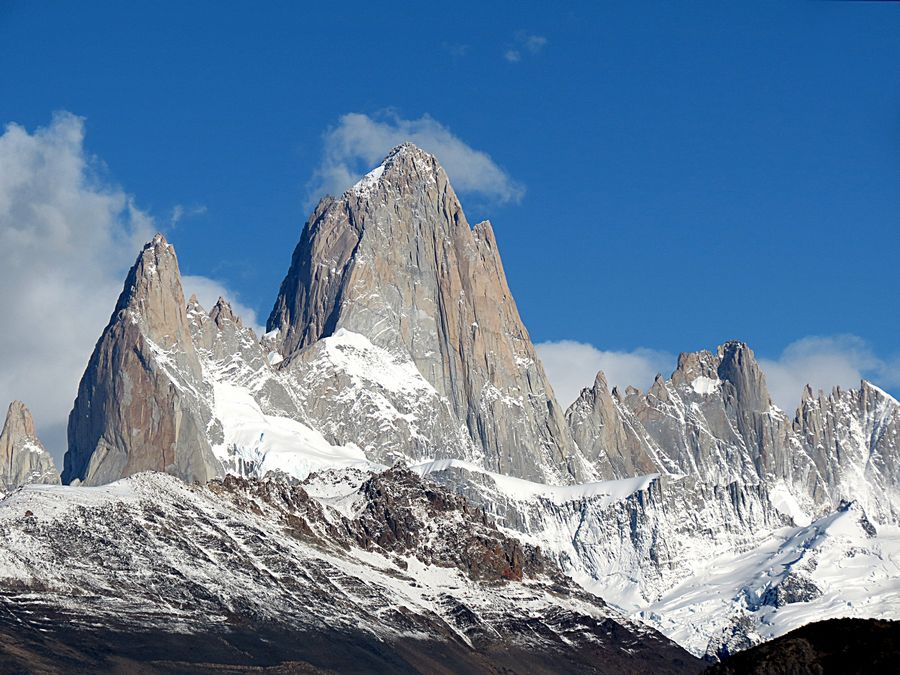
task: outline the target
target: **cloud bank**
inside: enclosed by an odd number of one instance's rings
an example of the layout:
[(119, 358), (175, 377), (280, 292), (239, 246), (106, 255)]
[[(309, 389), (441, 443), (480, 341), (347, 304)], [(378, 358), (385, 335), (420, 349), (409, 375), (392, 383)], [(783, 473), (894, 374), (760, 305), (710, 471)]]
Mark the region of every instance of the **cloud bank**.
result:
[(667, 352), (643, 348), (632, 351), (603, 351), (587, 343), (568, 340), (538, 343), (536, 348), (560, 405), (566, 408), (577, 398), (583, 388), (592, 386), (596, 373), (603, 370), (610, 387), (617, 386), (621, 388), (632, 385), (647, 391), (657, 373), (669, 373), (675, 362), (675, 356)]
[[(84, 150), (84, 119), (68, 113), (57, 113), (47, 127), (31, 132), (16, 124), (7, 125), (0, 138), (0, 315), (3, 328), (0, 333), (0, 416), (10, 400), (21, 399), (32, 409), (40, 436), (59, 462), (66, 448), (65, 426), (79, 382), (97, 338), (109, 319), (127, 271), (143, 245), (155, 233), (155, 219), (135, 206), (134, 198), (102, 177), (101, 163)], [(197, 276), (191, 284), (205, 291), (217, 283)], [(229, 295), (219, 284), (214, 293)]]
[(313, 202), (325, 194), (339, 195), (380, 162), (393, 147), (408, 141), (435, 155), (447, 172), (456, 190), (462, 193), (474, 194), (500, 203), (521, 201), (526, 189), (515, 181), (484, 152), (473, 148), (456, 136), (445, 126), (427, 114), (415, 120), (403, 119), (390, 111), (373, 117), (358, 113), (350, 113), (342, 116), (336, 125), (325, 133), (323, 159), (317, 168), (309, 185), (310, 198)]
[(820, 389), (829, 393), (835, 385), (844, 388), (857, 388), (863, 378), (885, 388), (900, 386), (900, 357), (885, 359), (877, 356), (865, 340), (853, 335), (834, 336), (813, 336), (805, 337), (788, 345), (777, 359), (760, 358), (760, 364), (766, 376), (772, 398), (779, 407), (791, 414), (795, 411), (799, 403), (803, 387), (808, 383), (816, 392)]

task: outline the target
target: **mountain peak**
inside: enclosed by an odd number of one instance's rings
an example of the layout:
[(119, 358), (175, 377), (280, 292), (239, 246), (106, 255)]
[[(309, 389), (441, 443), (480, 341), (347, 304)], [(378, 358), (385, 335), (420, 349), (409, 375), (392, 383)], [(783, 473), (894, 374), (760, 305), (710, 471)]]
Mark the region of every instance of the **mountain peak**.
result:
[(133, 320), (142, 324), (153, 340), (165, 348), (170, 348), (180, 339), (185, 337), (186, 325), (185, 316), (187, 311), (175, 248), (168, 243), (162, 234), (158, 233), (142, 249), (129, 273), (118, 301), (111, 322), (115, 321), (118, 314), (124, 311)]
[[(556, 467), (565, 466), (575, 449), (561, 411), (510, 293), (492, 229), (487, 221), (471, 228), (447, 175), (435, 158), (410, 143), (393, 149), (384, 162), (338, 199), (321, 202), (305, 226), (266, 329), (278, 331), (281, 354), (288, 364), (320, 339), (334, 336), (340, 328), (367, 338), (373, 345), (414, 366), (452, 410), (456, 429), (463, 428), (476, 447), (484, 451), (486, 468), (529, 478), (551, 481), (568, 481)], [(449, 445), (436, 441), (435, 449)]]
[(31, 437), (35, 437), (35, 429), (32, 415), (24, 403), (18, 400), (14, 400), (9, 405), (3, 429), (3, 433), (9, 432), (23, 435)]
[(868, 380), (862, 379), (860, 385), (860, 391), (872, 395), (877, 398), (881, 398), (895, 405), (900, 405), (897, 399), (887, 392)]
[(59, 484), (59, 475), (51, 457), (38, 438), (32, 416), (28, 408), (21, 401), (15, 400), (10, 403), (0, 436), (0, 489), (7, 491), (27, 483)]
[(385, 157), (384, 164), (398, 160), (410, 159), (422, 161), (436, 161), (435, 156), (420, 148), (410, 141), (406, 141), (392, 148)]
[(676, 367), (670, 380), (677, 386), (689, 386), (699, 377), (714, 379), (718, 378), (716, 370), (721, 359), (706, 349), (694, 352), (683, 352), (679, 354)]
[(446, 174), (435, 157), (409, 142), (406, 142), (393, 148), (385, 157), (381, 163), (370, 171), (344, 193), (344, 196), (369, 197), (375, 192), (376, 188), (389, 186), (401, 192), (418, 192), (424, 185), (437, 184), (439, 173), (446, 182)]
[(725, 343), (718, 348), (718, 354), (720, 361), (717, 371), (719, 379), (729, 382), (734, 388), (736, 398), (746, 410), (751, 411), (763, 412), (769, 410), (772, 404), (763, 373), (752, 350), (748, 345), (739, 341), (733, 340)]
[(149, 248), (170, 247), (170, 245), (165, 237), (161, 232), (157, 232), (151, 240), (144, 247), (145, 250)]
[(230, 304), (225, 298), (220, 296), (217, 302), (209, 313), (209, 317), (219, 326), (226, 321), (234, 322), (238, 327), (243, 327), (241, 319), (235, 315)]
[(142, 250), (130, 270), (114, 312), (95, 347), (81, 381), (68, 426), (69, 447), (64, 459), (64, 482), (78, 480), (94, 486), (145, 470), (168, 471), (189, 480), (205, 480), (216, 474), (217, 467), (205, 434), (211, 415), (207, 402), (211, 387), (203, 379), (202, 368), (191, 338), (188, 313), (200, 304), (186, 305), (175, 249), (158, 233)]

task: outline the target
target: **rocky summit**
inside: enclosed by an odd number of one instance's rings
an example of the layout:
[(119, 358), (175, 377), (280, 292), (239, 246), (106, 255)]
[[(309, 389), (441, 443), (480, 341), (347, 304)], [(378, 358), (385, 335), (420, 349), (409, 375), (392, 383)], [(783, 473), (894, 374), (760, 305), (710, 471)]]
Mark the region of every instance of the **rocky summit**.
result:
[(82, 379), (68, 425), (69, 449), (65, 456), (63, 482), (98, 485), (145, 470), (173, 472), (186, 480), (207, 480), (221, 473), (221, 467), (211, 452), (209, 436), (216, 432), (209, 404), (212, 386), (205, 380), (188, 325), (186, 307), (175, 251), (162, 235), (157, 235), (142, 251), (130, 271), (114, 311), (95, 348)]
[[(698, 672), (701, 658), (716, 662), (816, 620), (844, 617), (887, 619), (900, 617), (900, 403), (867, 381), (854, 390), (805, 391), (797, 412), (782, 411), (773, 403), (752, 348), (739, 341), (680, 355), (669, 378), (659, 375), (648, 390), (611, 388), (599, 372), (566, 412), (560, 408), (508, 287), (491, 224), (470, 225), (445, 171), (434, 156), (405, 143), (341, 196), (322, 199), (304, 226), (263, 335), (254, 334), (224, 298), (208, 309), (184, 294), (174, 248), (159, 234), (141, 250), (85, 370), (69, 422), (62, 486), (22, 484), (56, 482), (24, 407), (12, 406), (0, 441), (8, 495), (0, 504), (0, 525), (6, 544), (0, 556), (0, 653), (11, 642), (32, 659), (63, 643), (84, 646), (61, 653), (68, 669), (95, 671), (148, 663), (161, 672), (231, 668), (437, 671)], [(17, 644), (20, 624), (42, 629)]]
[(13, 401), (9, 406), (0, 436), (0, 490), (7, 492), (22, 485), (34, 483), (47, 484), (60, 484), (60, 476), (49, 453), (38, 439), (32, 415), (26, 406), (21, 401)]
[(492, 471), (552, 482), (568, 482), (593, 475), (589, 467), (577, 454), (560, 409), (509, 291), (491, 224), (486, 221), (470, 226), (445, 171), (434, 157), (408, 143), (395, 148), (380, 165), (338, 199), (327, 197), (318, 206), (303, 231), (266, 328), (278, 334), (278, 350), (288, 363), (304, 359), (304, 351), (341, 330), (362, 336), (402, 361), (409, 361), (436, 393), (437, 415), (446, 416), (446, 429), (425, 439), (403, 439), (405, 453), (417, 457), (439, 456), (474, 457)]

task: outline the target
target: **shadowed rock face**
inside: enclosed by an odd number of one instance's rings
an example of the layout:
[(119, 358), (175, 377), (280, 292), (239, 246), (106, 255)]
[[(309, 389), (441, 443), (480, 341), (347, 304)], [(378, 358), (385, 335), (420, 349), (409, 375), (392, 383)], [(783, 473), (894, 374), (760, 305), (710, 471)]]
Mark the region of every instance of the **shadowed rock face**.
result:
[(434, 157), (409, 144), (397, 147), (379, 167), (338, 199), (326, 198), (317, 207), (305, 228), (267, 326), (279, 332), (281, 352), (287, 362), (302, 360), (303, 351), (341, 329), (365, 336), (375, 345), (412, 362), (424, 378), (447, 401), (454, 416), (465, 426), (474, 444), (484, 451), (484, 465), (494, 471), (545, 481), (567, 482), (590, 474), (576, 454), (574, 444), (507, 285), (494, 234), (488, 221), (470, 227), (446, 174)]
[(88, 485), (101, 484), (145, 470), (167, 471), (188, 481), (205, 481), (216, 475), (220, 468), (211, 451), (207, 429), (211, 427), (211, 385), (205, 381), (188, 327), (185, 304), (175, 251), (159, 234), (143, 250), (129, 273), (112, 317), (97, 344), (82, 379), (68, 426), (69, 445), (62, 479), (67, 483), (78, 480)]
[(27, 483), (60, 484), (60, 477), (51, 456), (38, 439), (31, 413), (21, 401), (13, 401), (9, 407), (0, 437), (0, 490), (6, 492)]

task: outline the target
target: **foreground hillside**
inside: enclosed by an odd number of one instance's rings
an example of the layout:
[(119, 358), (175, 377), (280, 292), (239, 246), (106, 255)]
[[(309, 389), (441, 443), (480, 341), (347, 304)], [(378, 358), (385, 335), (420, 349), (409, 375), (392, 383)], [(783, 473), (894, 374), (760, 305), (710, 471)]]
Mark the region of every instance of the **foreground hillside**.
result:
[(810, 624), (785, 635), (736, 655), (706, 671), (710, 675), (843, 675), (868, 675), (872, 673), (896, 672), (900, 656), (900, 622), (856, 619), (834, 619)]
[(654, 630), (629, 620), (565, 578), (541, 551), (500, 533), (483, 512), (462, 499), (399, 467), (371, 476), (358, 472), (324, 473), (300, 483), (290, 479), (249, 480), (230, 478), (192, 487), (164, 474), (145, 473), (102, 487), (25, 486), (0, 502), (0, 635), (6, 664), (25, 669), (107, 671), (147, 662), (150, 669), (198, 668), (204, 664), (243, 666), (285, 666), (289, 661), (329, 671), (458, 672), (631, 672), (649, 667), (663, 673), (696, 673), (699, 662)]

